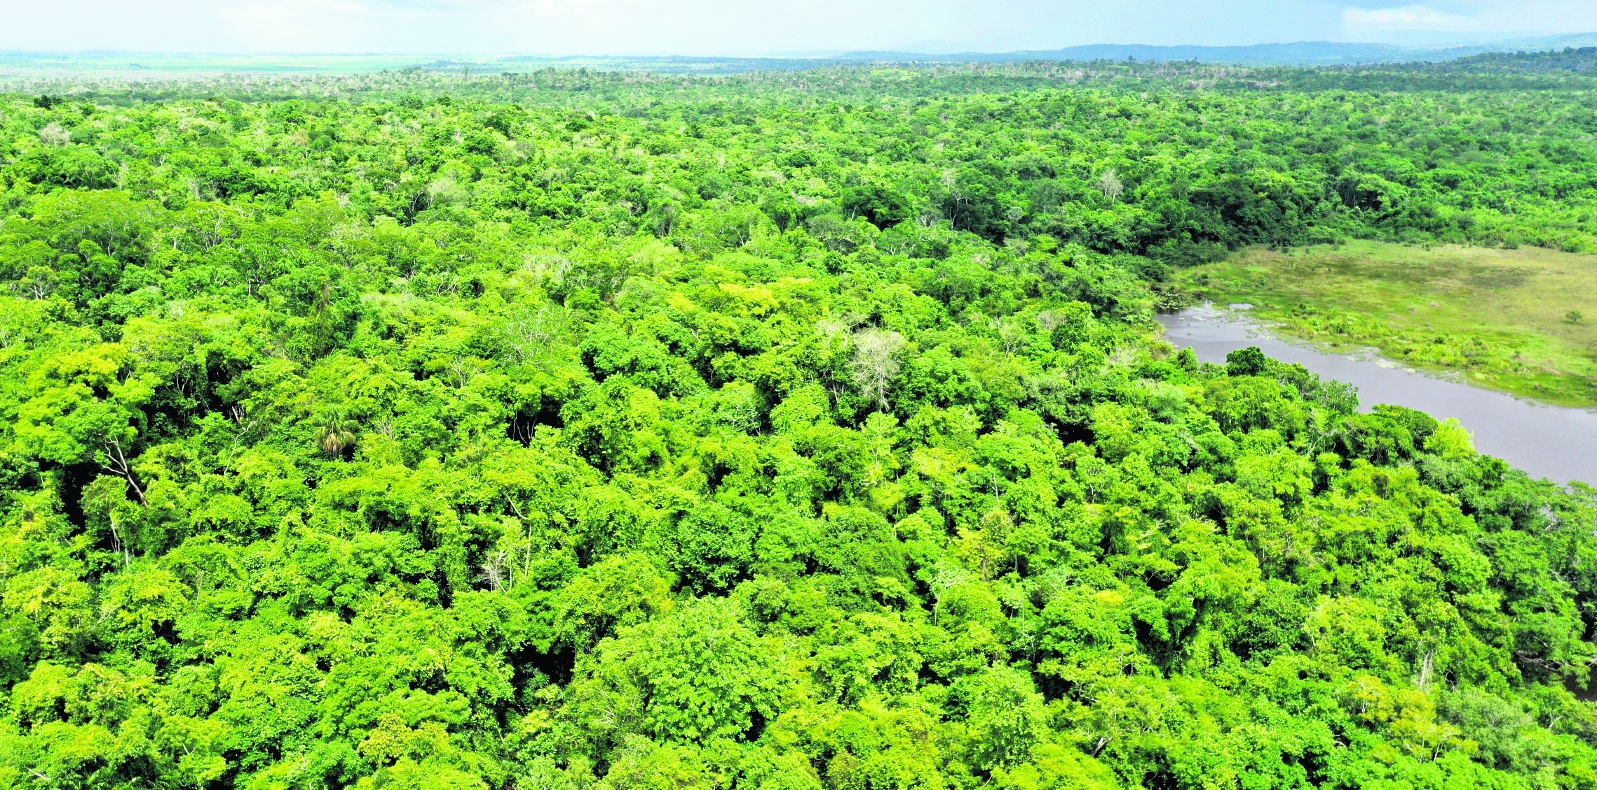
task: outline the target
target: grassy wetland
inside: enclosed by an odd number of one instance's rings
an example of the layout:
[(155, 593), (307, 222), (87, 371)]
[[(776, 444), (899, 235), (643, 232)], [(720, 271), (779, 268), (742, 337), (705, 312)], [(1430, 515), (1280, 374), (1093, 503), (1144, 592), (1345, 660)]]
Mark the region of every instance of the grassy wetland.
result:
[(1336, 348), (1374, 347), (1387, 357), (1421, 369), (1456, 372), (1472, 383), (1564, 406), (1597, 407), (1597, 255), (1528, 248), (1516, 249), (1451, 245), (1408, 245), (1388, 242), (1357, 241), (1336, 245), (1315, 245), (1283, 252), (1254, 246), (1223, 262), (1184, 270), (1179, 283), (1213, 301), (1253, 303), (1259, 316), (1286, 334)]

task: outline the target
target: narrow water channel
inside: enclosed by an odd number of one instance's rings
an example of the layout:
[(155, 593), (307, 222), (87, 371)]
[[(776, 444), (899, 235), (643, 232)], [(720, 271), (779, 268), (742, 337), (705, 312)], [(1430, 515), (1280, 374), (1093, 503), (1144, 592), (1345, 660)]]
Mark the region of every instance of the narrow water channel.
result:
[(1367, 411), (1375, 404), (1392, 404), (1423, 411), (1439, 419), (1453, 416), (1473, 434), (1477, 451), (1502, 459), (1536, 477), (1544, 477), (1560, 483), (1574, 480), (1597, 486), (1597, 410), (1556, 407), (1409, 370), (1371, 354), (1342, 355), (1284, 341), (1240, 311), (1206, 305), (1159, 316), (1167, 341), (1178, 348), (1191, 348), (1201, 361), (1223, 363), (1227, 352), (1256, 345), (1268, 356), (1286, 362), (1300, 364), (1323, 378), (1340, 380), (1358, 387), (1361, 410)]

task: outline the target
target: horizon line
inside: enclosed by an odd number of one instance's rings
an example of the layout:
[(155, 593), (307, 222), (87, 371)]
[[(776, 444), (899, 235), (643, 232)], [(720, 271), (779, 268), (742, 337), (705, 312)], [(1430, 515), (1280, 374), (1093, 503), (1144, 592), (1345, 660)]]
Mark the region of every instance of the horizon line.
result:
[(1338, 41), (1324, 40), (1273, 41), (1235, 45), (1122, 43), (1110, 42), (1068, 45), (1050, 49), (1016, 49), (997, 51), (971, 50), (927, 52), (910, 49), (826, 49), (736, 54), (679, 52), (673, 53), (591, 53), (505, 52), (489, 53), (445, 50), (427, 51), (302, 52), (275, 50), (249, 51), (176, 51), (98, 48), (77, 50), (19, 49), (0, 49), (0, 56), (76, 56), (239, 57), (413, 57), (538, 58), (554, 60), (576, 58), (703, 58), (801, 60), (843, 59), (851, 55), (889, 54), (940, 57), (971, 55), (990, 56), (1055, 52), (1102, 47), (1142, 48), (1160, 50), (1183, 49), (1237, 50), (1265, 47), (1280, 47), (1304, 45), (1323, 45), (1347, 47), (1377, 47), (1406, 52), (1440, 51), (1540, 39), (1562, 39), (1597, 36), (1597, 31), (1527, 37), (1519, 36), (1500, 39), (1413, 46), (1371, 41)]

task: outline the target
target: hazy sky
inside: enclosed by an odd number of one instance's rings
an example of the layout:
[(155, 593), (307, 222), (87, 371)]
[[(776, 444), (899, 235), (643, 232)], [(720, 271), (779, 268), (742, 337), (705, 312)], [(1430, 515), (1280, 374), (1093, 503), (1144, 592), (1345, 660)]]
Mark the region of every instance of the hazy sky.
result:
[(741, 2), (730, 0), (44, 0), (0, 0), (0, 49), (67, 51), (94, 49), (203, 52), (381, 52), (611, 54), (750, 54), (884, 48), (932, 52), (1044, 49), (1091, 43), (1228, 45), (1313, 40), (1430, 43), (1597, 31), (1597, 0), (1123, 0), (925, 0)]

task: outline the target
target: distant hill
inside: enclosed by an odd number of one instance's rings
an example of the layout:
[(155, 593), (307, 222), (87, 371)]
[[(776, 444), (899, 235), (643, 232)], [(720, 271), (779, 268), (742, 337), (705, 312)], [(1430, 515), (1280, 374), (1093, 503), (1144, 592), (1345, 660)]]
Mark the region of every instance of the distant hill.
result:
[(1108, 60), (1191, 61), (1265, 65), (1311, 66), (1368, 63), (1441, 62), (1490, 53), (1560, 50), (1566, 48), (1597, 46), (1597, 32), (1499, 41), (1447, 47), (1401, 47), (1393, 45), (1366, 43), (1308, 42), (1217, 47), (1205, 46), (1089, 45), (1050, 50), (1017, 51), (1004, 53), (975, 53), (933, 54), (885, 51), (860, 51), (844, 53), (837, 58), (845, 60), (978, 62), (1004, 62), (1034, 60), (1068, 60), (1079, 61)]
[[(1114, 74), (1168, 75), (1174, 63), (1275, 67), (1327, 67), (1326, 72), (1339, 72), (1358, 65), (1360, 71), (1409, 72), (1418, 80), (1411, 85), (1464, 87), (1456, 75), (1468, 73), (1498, 81), (1492, 85), (1527, 87), (1522, 74), (1542, 75), (1547, 85), (1563, 85), (1566, 79), (1585, 80), (1597, 69), (1597, 33), (1486, 42), (1441, 48), (1412, 48), (1370, 43), (1301, 42), (1222, 47), (1099, 44), (1058, 49), (987, 53), (934, 54), (893, 51), (871, 51), (759, 57), (693, 56), (390, 54), (271, 54), (0, 51), (0, 78), (65, 78), (86, 75), (115, 75), (142, 80), (200, 77), (228, 74), (363, 74), (411, 69), (463, 77), (549, 68), (611, 72), (621, 71), (712, 76), (753, 72), (793, 72), (885, 62), (928, 64), (959, 63), (974, 64), (1037, 61), (1111, 62)], [(1346, 75), (1335, 73), (1322, 77), (1297, 75), (1294, 84), (1341, 84)], [(1466, 84), (1483, 88), (1479, 80)]]
[(1433, 69), (1443, 71), (1464, 70), (1476, 72), (1536, 73), (1562, 71), (1585, 72), (1597, 72), (1597, 45), (1578, 48), (1571, 47), (1556, 51), (1538, 52), (1505, 52), (1478, 54), (1442, 63), (1430, 64)]

